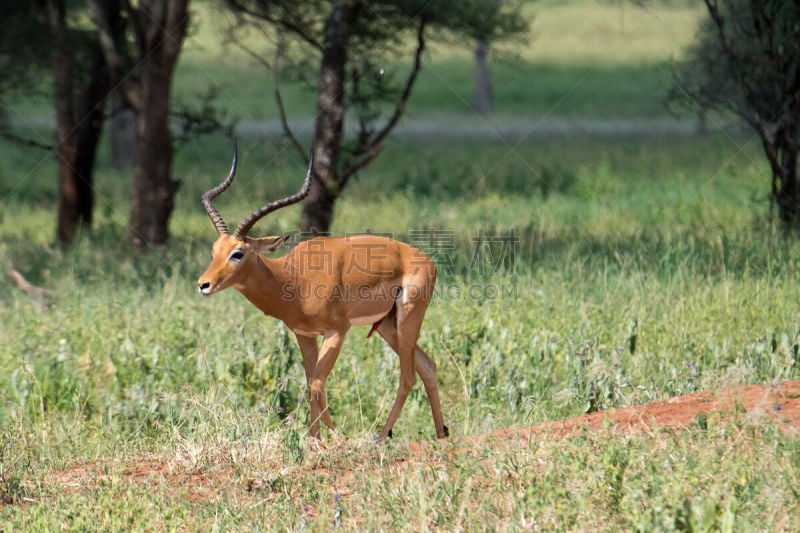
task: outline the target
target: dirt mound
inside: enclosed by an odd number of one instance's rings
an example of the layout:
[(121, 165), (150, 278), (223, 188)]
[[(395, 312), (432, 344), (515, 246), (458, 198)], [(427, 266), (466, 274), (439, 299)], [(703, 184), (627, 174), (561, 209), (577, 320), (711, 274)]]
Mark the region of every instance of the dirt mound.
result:
[[(703, 392), (657, 401), (642, 405), (589, 414), (567, 420), (551, 422), (531, 427), (498, 430), (486, 435), (456, 438), (453, 442), (454, 446), (465, 445), (504, 439), (558, 438), (588, 430), (608, 430), (622, 434), (645, 433), (667, 430), (679, 430), (693, 426), (708, 427), (721, 423), (738, 420), (764, 421), (777, 426), (791, 436), (800, 436), (800, 380), (772, 384), (740, 386), (723, 389), (717, 393)], [(235, 476), (233, 465), (221, 464), (211, 470), (190, 468), (163, 459), (149, 459), (129, 460), (115, 466), (116, 476), (125, 484), (135, 486), (162, 484), (172, 487), (191, 487), (185, 497), (193, 501), (209, 501), (221, 492), (249, 492), (253, 487), (241, 485), (232, 486), (231, 481)], [(96, 485), (108, 476), (109, 464), (100, 461), (73, 466), (50, 477), (51, 483), (66, 492), (81, 491)], [(425, 454), (434, 443), (410, 443), (409, 452), (418, 457)]]
[(565, 435), (584, 429), (599, 429), (607, 426), (620, 433), (650, 432), (656, 429), (683, 429), (695, 424), (705, 427), (711, 421), (727, 421), (740, 416), (755, 420), (764, 420), (777, 425), (794, 436), (800, 434), (800, 381), (787, 381), (771, 385), (751, 385), (726, 388), (717, 393), (703, 392), (651, 402), (646, 404), (613, 410), (593, 413), (562, 421), (550, 422), (537, 426), (514, 430), (497, 430), (487, 437), (502, 437), (513, 434), (529, 438), (533, 435), (545, 432), (550, 434)]

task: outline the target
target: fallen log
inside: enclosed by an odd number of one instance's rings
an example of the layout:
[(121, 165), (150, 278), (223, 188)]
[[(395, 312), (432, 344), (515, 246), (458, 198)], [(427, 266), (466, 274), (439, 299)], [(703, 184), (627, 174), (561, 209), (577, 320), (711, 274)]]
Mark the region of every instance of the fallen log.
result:
[(52, 291), (48, 289), (34, 285), (24, 278), (24, 277), (20, 272), (13, 268), (6, 272), (9, 278), (15, 286), (25, 293), (42, 303), (47, 304), (51, 301), (54, 295)]

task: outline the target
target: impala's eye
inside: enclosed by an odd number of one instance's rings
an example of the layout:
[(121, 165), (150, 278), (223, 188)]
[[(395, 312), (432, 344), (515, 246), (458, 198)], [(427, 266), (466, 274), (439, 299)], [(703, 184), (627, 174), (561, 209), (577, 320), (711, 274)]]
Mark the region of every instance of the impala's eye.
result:
[(244, 258), (244, 253), (242, 249), (236, 249), (231, 253), (229, 257), (229, 261), (235, 261), (237, 262)]

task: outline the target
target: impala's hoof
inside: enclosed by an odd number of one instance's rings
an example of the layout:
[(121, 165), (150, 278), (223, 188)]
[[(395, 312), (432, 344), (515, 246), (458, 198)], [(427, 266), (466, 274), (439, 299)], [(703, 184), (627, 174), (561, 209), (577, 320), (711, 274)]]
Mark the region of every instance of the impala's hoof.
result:
[(374, 436), (373, 438), (373, 442), (379, 442), (383, 441), (387, 438), (392, 438), (393, 434), (391, 429), (390, 429), (386, 437), (381, 436), (383, 435)]
[(445, 424), (443, 427), (444, 437), (446, 438), (450, 436), (449, 429)]

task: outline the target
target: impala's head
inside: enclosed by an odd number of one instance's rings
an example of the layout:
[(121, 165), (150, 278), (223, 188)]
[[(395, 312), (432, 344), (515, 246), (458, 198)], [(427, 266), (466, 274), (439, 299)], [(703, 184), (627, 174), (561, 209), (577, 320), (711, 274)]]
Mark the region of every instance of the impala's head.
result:
[(276, 251), (290, 236), (286, 235), (277, 237), (251, 238), (247, 237), (241, 240), (232, 235), (220, 235), (212, 246), (212, 260), (206, 271), (198, 280), (198, 287), (201, 294), (208, 296), (244, 281), (247, 277), (253, 261), (257, 261), (260, 254)]
[(292, 196), (266, 204), (252, 213), (230, 234), (226, 224), (212, 203), (213, 199), (225, 191), (234, 179), (238, 158), (236, 144), (234, 150), (232, 165), (228, 175), (224, 181), (216, 187), (206, 192), (202, 197), (202, 203), (217, 230), (219, 236), (212, 246), (212, 261), (206, 271), (198, 280), (198, 286), (201, 294), (208, 296), (244, 281), (249, 274), (250, 265), (259, 260), (260, 254), (274, 251), (290, 237), (288, 235), (275, 237), (251, 238), (246, 235), (254, 224), (269, 213), (286, 206), (299, 202), (308, 194), (311, 182), (313, 158), (309, 163), (307, 175), (300, 191)]

